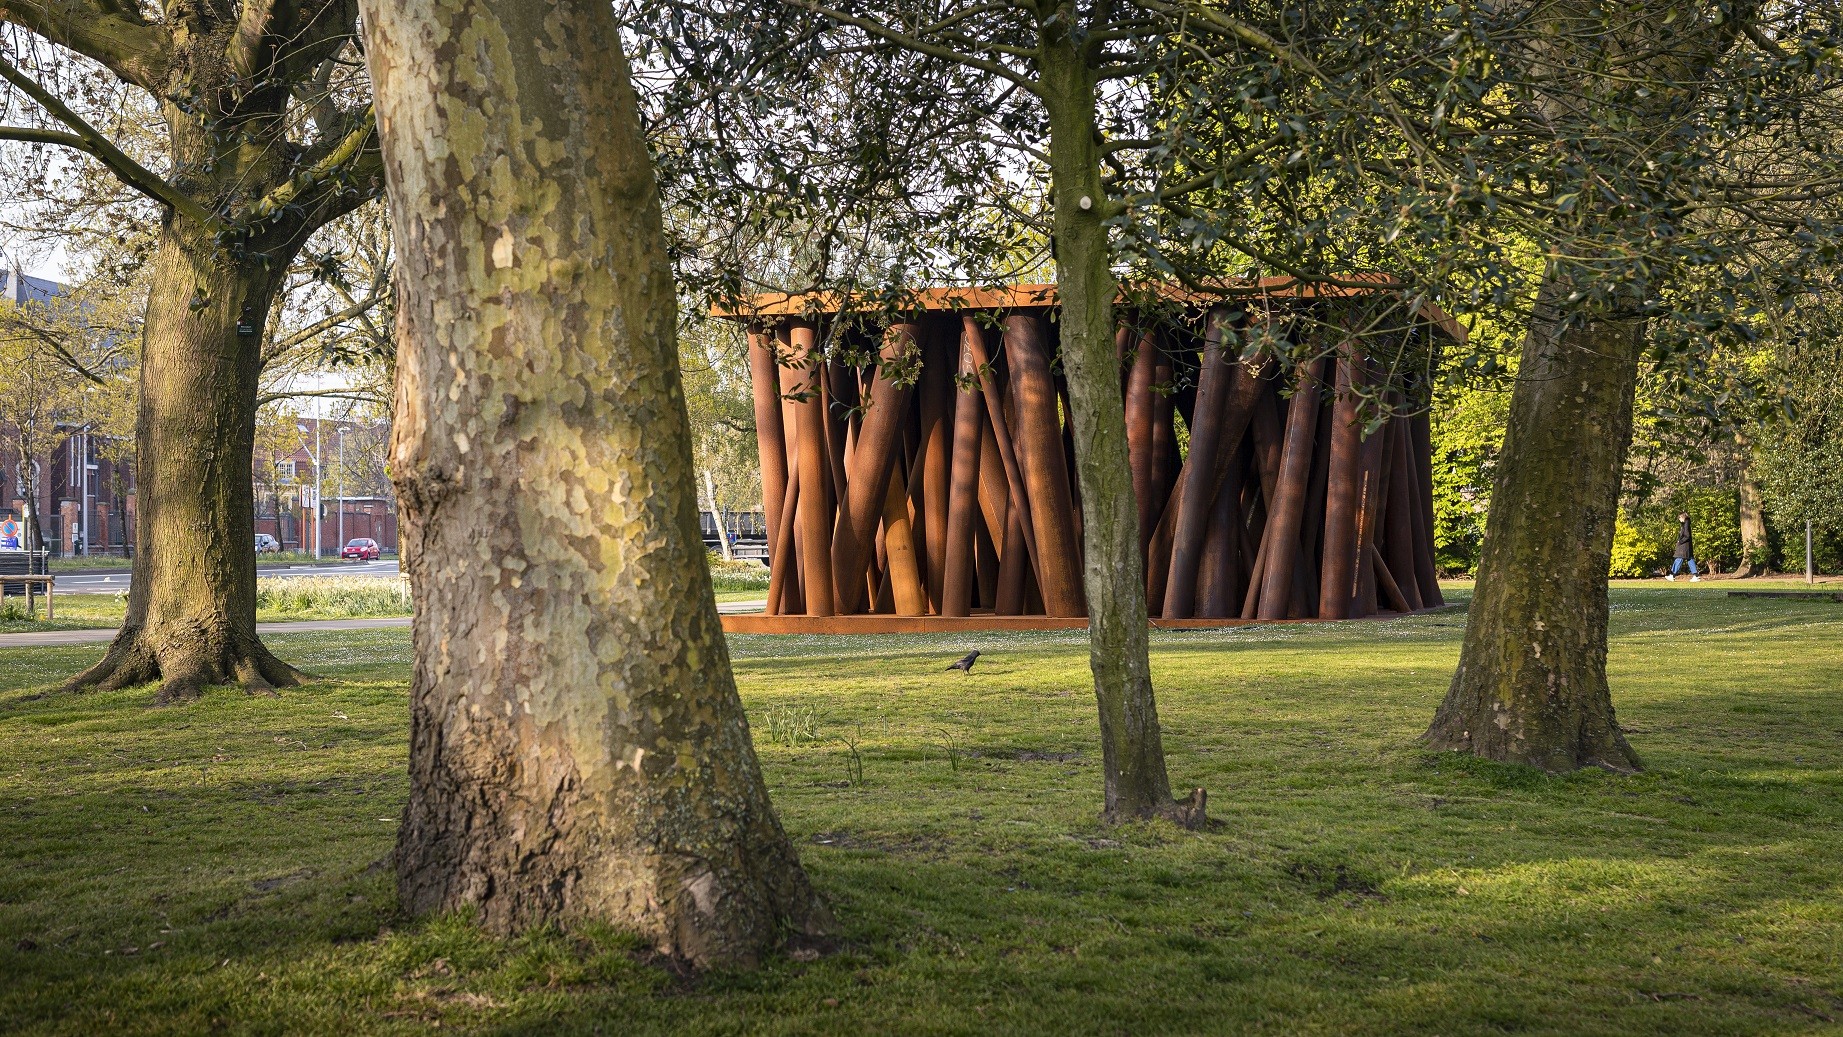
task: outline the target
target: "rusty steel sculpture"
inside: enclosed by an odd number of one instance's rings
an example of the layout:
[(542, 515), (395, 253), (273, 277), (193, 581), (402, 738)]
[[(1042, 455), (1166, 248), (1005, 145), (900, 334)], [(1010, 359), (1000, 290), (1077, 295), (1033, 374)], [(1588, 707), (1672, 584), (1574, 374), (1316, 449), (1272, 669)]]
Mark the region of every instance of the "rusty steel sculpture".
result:
[[(1056, 358), (1054, 286), (1018, 286), (1003, 290), (938, 289), (913, 293), (895, 320), (846, 319), (819, 297), (764, 297), (731, 318), (746, 323), (771, 566), (766, 614), (725, 618), (737, 632), (913, 631), (946, 628), (1074, 626), (1084, 622), (1081, 519), (1066, 395)], [(1159, 307), (1157, 316), (1123, 304), (1117, 339), (1150, 618), (1160, 626), (1202, 626), (1251, 621), (1339, 619), (1415, 611), (1443, 604), (1434, 566), (1430, 440), (1423, 386), (1373, 357), (1385, 339), (1396, 358), (1464, 333), (1431, 306), (1390, 337), (1342, 335), (1338, 322), (1354, 322), (1364, 291), (1288, 288), (1226, 302)], [(1262, 353), (1245, 360), (1238, 345), (1251, 320), (1266, 321), (1273, 334), (1313, 335), (1327, 347), (1285, 351), (1309, 359), (1287, 363)]]

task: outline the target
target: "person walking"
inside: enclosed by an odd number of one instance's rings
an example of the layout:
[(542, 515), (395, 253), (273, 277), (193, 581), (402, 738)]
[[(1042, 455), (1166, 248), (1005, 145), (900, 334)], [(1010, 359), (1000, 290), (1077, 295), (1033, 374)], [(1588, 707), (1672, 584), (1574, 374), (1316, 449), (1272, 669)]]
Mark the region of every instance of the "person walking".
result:
[(1673, 562), (1670, 573), (1666, 575), (1666, 580), (1674, 581), (1686, 561), (1691, 574), (1691, 582), (1700, 582), (1698, 566), (1694, 555), (1692, 529), (1688, 513), (1679, 513), (1679, 527)]

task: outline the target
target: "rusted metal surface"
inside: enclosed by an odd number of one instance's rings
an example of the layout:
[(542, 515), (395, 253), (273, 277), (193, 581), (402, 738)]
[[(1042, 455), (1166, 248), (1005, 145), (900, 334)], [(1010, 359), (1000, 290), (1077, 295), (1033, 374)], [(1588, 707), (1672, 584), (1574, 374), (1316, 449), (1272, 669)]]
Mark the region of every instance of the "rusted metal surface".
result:
[(752, 397), (762, 481), (762, 503), (769, 544), (777, 543), (782, 507), (789, 475), (779, 392), (779, 379), (773, 337), (762, 331), (751, 330), (748, 334)]
[(982, 337), (975, 317), (964, 318), (954, 386), (952, 446), (940, 615), (965, 616), (970, 612), (977, 575), (975, 523), (980, 521), (978, 502), (979, 476), (982, 450), (983, 398), (977, 386), (977, 364), (967, 340)]
[[(834, 575), (838, 583), (837, 607), (846, 614), (858, 612), (864, 595), (867, 558), (874, 556), (874, 539), (883, 511), (890, 471), (900, 453), (902, 424), (907, 416), (910, 388), (903, 380), (905, 365), (915, 359), (917, 327), (912, 324), (897, 324), (887, 329), (871, 387), (869, 405), (861, 417), (845, 502), (838, 519), (832, 547)], [(769, 479), (769, 471), (763, 467), (764, 486)]]
[[(754, 320), (746, 330), (772, 556), (767, 616), (737, 619), (734, 630), (797, 632), (1064, 628), (1084, 623), (1078, 487), (1050, 317), (1054, 294), (1023, 286), (997, 295), (942, 294), (958, 303), (986, 301), (990, 309), (900, 314), (883, 326), (878, 362), (857, 366), (837, 344), (862, 342), (863, 322), (835, 327), (815, 308)], [(1290, 335), (1341, 333), (1335, 308), (1313, 311), (1316, 331), (1286, 331), (1286, 309), (1270, 300), (1256, 314), (1274, 334), (1254, 361), (1243, 361), (1219, 333), (1212, 339), (1203, 307), (1155, 319), (1123, 308), (1118, 336), (1127, 441), (1152, 622), (1162, 626), (1210, 626), (1393, 614), (1442, 604), (1434, 577), (1430, 448), (1423, 387), (1392, 380), (1393, 352), (1374, 361), (1355, 338), (1327, 355), (1287, 345)], [(1381, 399), (1392, 415), (1381, 421), (1358, 398)], [(1290, 396), (1279, 357), (1289, 356)]]
[(1041, 317), (1033, 314), (1013, 314), (1004, 319), (1004, 342), (1018, 414), (1017, 441), (1023, 445), (1021, 462), (1032, 513), (1038, 563), (1035, 574), (1049, 615), (1068, 617), (1085, 615), (1085, 609), (1073, 503), (1064, 456), (1058, 404)]
[[(1209, 311), (1203, 353), (1197, 380), (1197, 392), (1186, 465), (1196, 474), (1215, 471), (1218, 452), (1223, 449), (1222, 434), (1232, 365), (1224, 358), (1223, 337), (1231, 332), (1228, 307), (1218, 306)], [(1178, 504), (1161, 615), (1166, 618), (1189, 618), (1193, 613), (1204, 538), (1218, 487), (1214, 480), (1192, 478)]]
[[(1273, 543), (1256, 618), (1276, 619), (1287, 618), (1294, 570), (1297, 564), (1318, 424), (1322, 364), (1315, 360), (1299, 366), (1285, 426), (1279, 472), (1267, 535)], [(1283, 572), (1285, 581), (1274, 578)]]
[(827, 489), (831, 474), (831, 460), (826, 443), (825, 401), (819, 387), (824, 363), (816, 347), (816, 330), (810, 322), (796, 322), (791, 328), (791, 346), (799, 375), (795, 387), (796, 402), (797, 456), (801, 489), (798, 514), (803, 593), (808, 615), (827, 616), (836, 614), (830, 543), (834, 519), (829, 504)]

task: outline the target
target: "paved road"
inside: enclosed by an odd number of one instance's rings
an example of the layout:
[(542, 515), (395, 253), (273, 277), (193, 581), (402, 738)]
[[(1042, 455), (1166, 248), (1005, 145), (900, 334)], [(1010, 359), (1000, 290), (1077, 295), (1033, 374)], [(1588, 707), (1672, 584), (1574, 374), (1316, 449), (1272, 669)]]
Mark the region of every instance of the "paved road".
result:
[[(410, 620), (406, 617), (263, 623), (256, 624), (258, 633), (264, 635), (359, 630), (409, 626)], [(113, 640), (115, 629), (98, 628), (94, 629), (48, 631), (0, 634), (0, 648), (32, 647), (100, 643)], [(718, 611), (725, 613), (758, 611), (765, 607), (765, 601), (747, 601), (721, 604)]]
[[(380, 578), (396, 578), (400, 571), (396, 559), (372, 562), (317, 566), (299, 565), (264, 567), (259, 563), (258, 576), (262, 578), (285, 578), (323, 576), (358, 576)], [(102, 572), (54, 571), (58, 593), (114, 593), (126, 590), (130, 584), (130, 578), (126, 570)]]

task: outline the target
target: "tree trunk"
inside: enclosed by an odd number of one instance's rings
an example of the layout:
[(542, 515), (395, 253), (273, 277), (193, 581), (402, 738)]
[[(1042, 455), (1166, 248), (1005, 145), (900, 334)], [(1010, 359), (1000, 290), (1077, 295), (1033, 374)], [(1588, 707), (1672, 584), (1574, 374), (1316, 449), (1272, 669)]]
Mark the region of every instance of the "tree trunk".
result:
[(1606, 676), (1607, 577), (1623, 467), (1631, 435), (1633, 396), (1643, 328), (1639, 321), (1589, 322), (1565, 312), (1559, 302), (1572, 291), (1573, 280), (1551, 269), (1542, 286), (1523, 352), (1488, 517), (1487, 530), (1458, 670), (1425, 739), (1430, 746), (1561, 772), (1591, 765), (1628, 773), (1642, 768), (1616, 723)]
[(1051, 162), (1062, 354), (1068, 385), (1083, 517), (1084, 577), (1091, 646), (1090, 656), (1099, 712), (1105, 780), (1104, 816), (1113, 821), (1161, 816), (1192, 826), (1202, 823), (1206, 798), (1199, 788), (1183, 804), (1172, 800), (1149, 666), (1147, 605), (1137, 503), (1134, 497), (1115, 337), (1114, 299), (1116, 292), (1104, 219), (1107, 203), (1100, 184), (1093, 77), (1081, 54), (1083, 43), (1070, 37), (1069, 11), (1063, 10), (1053, 24), (1045, 24), (1039, 60), (1041, 87), (1051, 127)]
[(1761, 487), (1755, 475), (1751, 442), (1744, 434), (1737, 434), (1740, 469), (1738, 481), (1738, 525), (1742, 544), (1740, 563), (1734, 575), (1739, 579), (1763, 575), (1767, 570), (1768, 538)]
[(404, 514), (403, 544), (417, 598), (411, 707), (410, 793), (395, 857), (401, 901), (413, 915), (472, 908), (488, 930), (503, 933), (551, 923), (602, 922), (640, 933), (665, 953), (698, 965), (751, 962), (789, 933), (817, 934), (828, 921), (770, 805), (735, 687), (699, 536), (690, 430), (674, 345), (675, 309), (656, 188), (612, 8), (592, 0), (551, 3), (367, 0), (363, 12), (399, 257), (399, 377), (392, 463)]
[(255, 256), (233, 263), (207, 235), (174, 216), (163, 233), (155, 260), (143, 335), (136, 434), (138, 482), (137, 541), (126, 613), (121, 629), (103, 659), (68, 682), (67, 688), (114, 689), (162, 680), (156, 702), (171, 703), (197, 697), (206, 685), (237, 684), (254, 693), (299, 683), (302, 675), (267, 652), (255, 631), (255, 594), (253, 448), (262, 328), (287, 261), (271, 258), (273, 276)]

